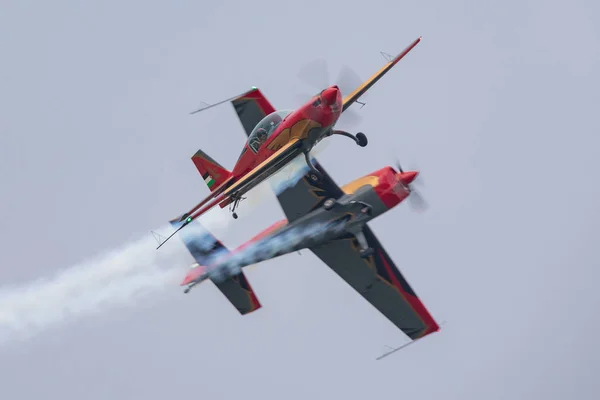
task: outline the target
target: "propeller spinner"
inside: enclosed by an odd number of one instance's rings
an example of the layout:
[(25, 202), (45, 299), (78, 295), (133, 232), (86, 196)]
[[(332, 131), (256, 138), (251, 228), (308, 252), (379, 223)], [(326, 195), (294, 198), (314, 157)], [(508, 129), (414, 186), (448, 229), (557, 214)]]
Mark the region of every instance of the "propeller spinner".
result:
[(409, 199), (412, 208), (418, 211), (425, 211), (428, 207), (428, 206), (422, 195), (412, 186), (416, 183), (421, 185), (420, 179), (415, 178), (420, 178), (420, 174), (416, 171), (406, 172), (403, 169), (397, 157), (395, 161), (396, 168), (399, 173), (407, 175), (406, 179), (406, 183), (403, 182), (410, 192)]
[[(299, 79), (316, 90), (320, 91), (332, 86), (336, 85), (342, 93), (342, 96), (346, 96), (351, 93), (363, 83), (358, 74), (345, 65), (340, 72), (336, 81), (332, 84), (329, 77), (329, 73), (327, 63), (324, 59), (318, 59), (303, 66), (297, 75)], [(353, 126), (357, 125), (361, 122), (362, 118), (356, 110), (350, 108), (343, 112), (339, 119), (340, 122), (348, 126)], [(308, 95), (298, 95), (299, 101), (305, 102), (312, 96)]]

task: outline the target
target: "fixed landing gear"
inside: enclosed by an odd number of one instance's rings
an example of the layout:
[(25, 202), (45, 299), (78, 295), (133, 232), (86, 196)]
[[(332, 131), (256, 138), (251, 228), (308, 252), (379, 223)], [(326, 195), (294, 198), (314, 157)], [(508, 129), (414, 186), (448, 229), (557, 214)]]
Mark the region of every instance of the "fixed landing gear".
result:
[(364, 147), (367, 146), (368, 142), (367, 138), (365, 134), (361, 132), (358, 132), (355, 136), (350, 133), (343, 131), (339, 130), (335, 130), (331, 133), (347, 137), (353, 139), (360, 147)]
[[(361, 258), (368, 258), (374, 254), (374, 249), (370, 247), (368, 242), (362, 230), (363, 229), (357, 231), (353, 229), (350, 232), (354, 235), (358, 242), (360, 249), (360, 254)], [(353, 209), (356, 205), (360, 206), (359, 214), (356, 221), (372, 216), (372, 206), (369, 204), (362, 201), (351, 201), (349, 204)], [(327, 211), (333, 210), (337, 207), (343, 207), (346, 209), (347, 204), (343, 205), (333, 198), (328, 198), (323, 204), (323, 208)], [(344, 230), (346, 229), (343, 227), (344, 222), (348, 222), (352, 219), (352, 215), (348, 213), (338, 222), (342, 223), (341, 229)], [(350, 212), (350, 209), (346, 210)], [(345, 220), (343, 223), (342, 220)]]
[(374, 251), (374, 249), (372, 248), (367, 248), (369, 249), (361, 250), (360, 253), (361, 258), (367, 258), (373, 255)]
[(360, 253), (361, 258), (367, 258), (372, 255), (374, 254), (374, 249), (370, 247), (369, 246), (363, 232), (362, 231), (355, 234), (355, 235), (360, 247), (361, 248)]
[(317, 169), (312, 162), (310, 158), (310, 151), (307, 151), (304, 153), (306, 162), (311, 171), (309, 174), (309, 178), (313, 183), (317, 183), (321, 181), (322, 179), (322, 174)]

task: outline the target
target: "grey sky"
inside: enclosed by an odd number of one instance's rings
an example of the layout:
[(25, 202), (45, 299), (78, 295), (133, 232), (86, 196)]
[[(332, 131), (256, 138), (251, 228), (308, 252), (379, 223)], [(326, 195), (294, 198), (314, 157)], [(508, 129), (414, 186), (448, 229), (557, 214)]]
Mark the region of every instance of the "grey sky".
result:
[[(246, 137), (230, 105), (194, 117), (187, 114), (202, 102), (216, 101), (257, 85), (278, 109), (297, 106), (296, 94), (313, 90), (295, 80), (301, 64), (326, 56), (332, 79), (345, 63), (365, 79), (384, 63), (378, 51), (397, 53), (421, 34), (425, 39), (368, 93), (361, 126), (371, 142), (364, 150), (345, 139), (334, 139), (318, 159), (340, 185), (392, 162), (394, 155), (422, 170), (429, 211), (418, 215), (404, 204), (370, 224), (437, 321), (448, 320), (441, 332), (376, 363), (383, 344), (400, 345), (406, 338), (312, 254), (292, 255), (251, 268), (247, 273), (264, 309), (242, 318), (210, 283), (186, 296), (175, 286), (139, 305), (73, 321), (32, 340), (0, 348), (0, 387), (5, 398), (160, 399), (170, 397), (301, 399), (416, 397), (454, 399), (597, 398), (598, 336), (597, 252), (600, 195), (596, 186), (598, 166), (599, 28), (594, 25), (600, 6), (594, 1), (425, 2), (265, 1), (224, 3), (135, 1), (125, 2), (40, 2), (3, 1), (0, 16), (0, 175), (2, 184), (0, 278), (2, 284), (28, 282), (145, 234), (190, 207), (208, 191), (189, 158), (199, 147), (231, 169)], [(226, 243), (232, 247), (283, 215), (272, 196), (253, 216), (242, 213)]]

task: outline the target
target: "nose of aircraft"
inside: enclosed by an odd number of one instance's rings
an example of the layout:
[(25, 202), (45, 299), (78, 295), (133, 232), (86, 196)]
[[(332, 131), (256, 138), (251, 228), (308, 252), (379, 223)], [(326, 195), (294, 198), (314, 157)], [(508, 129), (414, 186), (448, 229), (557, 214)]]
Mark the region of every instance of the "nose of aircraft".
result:
[(415, 180), (418, 174), (418, 172), (414, 171), (407, 171), (409, 172), (405, 172), (398, 174), (398, 180), (403, 183), (401, 184), (408, 185)]
[(322, 101), (327, 105), (331, 105), (335, 103), (338, 95), (339, 89), (337, 85), (334, 85), (324, 90), (321, 96), (322, 97)]

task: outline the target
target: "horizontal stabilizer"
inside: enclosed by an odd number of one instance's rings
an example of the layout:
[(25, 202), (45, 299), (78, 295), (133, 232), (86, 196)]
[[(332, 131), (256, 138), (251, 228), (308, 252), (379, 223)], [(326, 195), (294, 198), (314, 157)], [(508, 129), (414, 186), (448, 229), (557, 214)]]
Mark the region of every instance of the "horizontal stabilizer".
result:
[[(205, 265), (208, 261), (211, 254), (218, 251), (229, 252), (229, 250), (213, 235), (198, 222), (199, 221), (194, 220), (187, 225), (186, 229), (183, 229), (178, 232), (179, 236), (194, 259), (199, 265)], [(176, 229), (181, 225), (180, 218), (177, 218), (169, 222)]]
[(214, 282), (218, 289), (223, 293), (239, 312), (243, 315), (247, 314), (261, 308), (261, 305), (257, 297), (249, 283), (247, 278), (243, 272), (242, 272), (220, 283)]
[[(200, 265), (204, 265), (215, 252), (230, 252), (225, 246), (196, 220), (188, 224), (187, 228), (179, 231), (179, 235), (196, 262)], [(239, 312), (244, 315), (261, 308), (261, 304), (249, 283), (247, 278), (243, 272), (239, 273), (221, 282), (212, 281), (222, 293)], [(169, 222), (177, 229), (181, 223), (178, 218)]]

